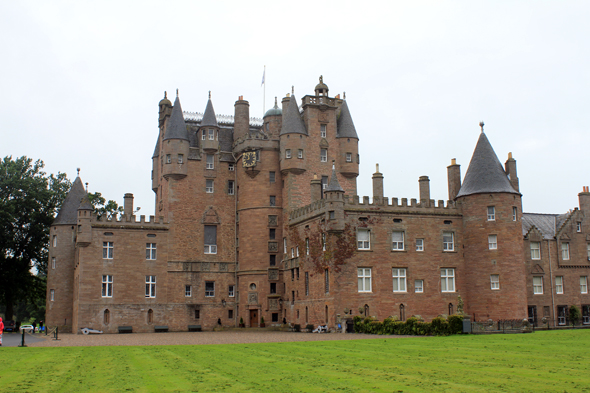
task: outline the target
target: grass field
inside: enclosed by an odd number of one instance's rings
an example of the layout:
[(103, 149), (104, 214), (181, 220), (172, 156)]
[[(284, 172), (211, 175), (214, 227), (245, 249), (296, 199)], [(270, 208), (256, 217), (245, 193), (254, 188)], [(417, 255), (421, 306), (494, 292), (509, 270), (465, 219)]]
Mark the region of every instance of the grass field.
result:
[(473, 392), (590, 392), (590, 330), (568, 330), (506, 335), (480, 336), (421, 337), (367, 340), (190, 346), (21, 348), (1, 348), (0, 392), (37, 391), (49, 392), (124, 391), (151, 392), (366, 392), (466, 391)]

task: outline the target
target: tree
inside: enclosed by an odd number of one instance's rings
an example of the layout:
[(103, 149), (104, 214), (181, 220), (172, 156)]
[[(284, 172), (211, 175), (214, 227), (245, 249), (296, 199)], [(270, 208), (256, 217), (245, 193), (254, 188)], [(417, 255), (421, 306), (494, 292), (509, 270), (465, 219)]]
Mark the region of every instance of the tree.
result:
[[(48, 175), (42, 171), (44, 164), (41, 160), (34, 161), (24, 156), (14, 160), (9, 156), (0, 161), (0, 229), (0, 290), (0, 303), (5, 306), (5, 316), (7, 320), (12, 319), (15, 303), (24, 299), (32, 303), (40, 297), (45, 298), (45, 279), (47, 268), (49, 229), (71, 186), (71, 182), (67, 179), (66, 174), (62, 173)], [(31, 272), (33, 266), (37, 271), (36, 275)]]
[(119, 206), (115, 201), (111, 200), (107, 202), (100, 192), (93, 193), (88, 193), (88, 195), (90, 202), (94, 208), (94, 212), (96, 213), (98, 217), (102, 217), (104, 214), (109, 219), (111, 219), (119, 214), (123, 212), (123, 207)]
[(574, 327), (579, 321), (581, 316), (581, 314), (579, 309), (576, 305), (572, 305), (569, 309), (569, 317), (570, 321)]

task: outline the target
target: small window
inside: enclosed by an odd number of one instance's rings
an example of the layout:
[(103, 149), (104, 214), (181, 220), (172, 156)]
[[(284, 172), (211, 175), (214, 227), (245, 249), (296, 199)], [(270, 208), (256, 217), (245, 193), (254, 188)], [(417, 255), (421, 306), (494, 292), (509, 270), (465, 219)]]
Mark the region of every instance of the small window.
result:
[(214, 169), (214, 155), (210, 154), (207, 154), (206, 157), (206, 169)]
[(329, 218), (330, 220), (334, 220), (335, 218), (335, 211), (329, 211)]
[(320, 134), (321, 138), (326, 138), (326, 132), (327, 126), (324, 124), (323, 123), (320, 127)]
[(303, 159), (303, 151), (302, 149), (298, 149), (298, 159)]
[(228, 166), (228, 170), (230, 171), (234, 171), (235, 169), (233, 162), (232, 164), (231, 162)]
[(269, 231), (269, 238), (270, 240), (274, 240), (276, 235), (276, 229), (274, 228), (270, 228)]
[(416, 251), (420, 252), (424, 251), (424, 239), (416, 239)]
[(328, 154), (327, 153), (327, 149), (321, 149), (320, 154), (320, 161), (323, 162), (327, 162), (327, 158)]
[(107, 308), (103, 313), (103, 322), (106, 326), (107, 325), (110, 323), (110, 312)]
[(392, 233), (392, 250), (401, 251), (405, 250), (404, 249), (404, 232), (400, 231), (395, 231), (393, 232)]
[(534, 276), (536, 277), (533, 277), (533, 293), (536, 294), (543, 294), (543, 277), (538, 276)]
[(269, 174), (269, 179), (270, 183), (274, 183), (276, 180), (276, 173), (274, 171), (270, 171)]
[(406, 269), (404, 268), (393, 268), (392, 270), (393, 284), (393, 292), (406, 292)]
[(490, 250), (496, 250), (497, 248), (497, 235), (489, 235), (488, 238), (488, 245)]
[(234, 195), (235, 189), (234, 185), (235, 185), (234, 181), (233, 180), (229, 180), (228, 183), (228, 195)]
[(277, 284), (275, 283), (270, 283), (270, 294), (276, 294), (277, 292)]
[(499, 275), (497, 274), (492, 274), (491, 276), (490, 274), (491, 290), (499, 290), (500, 288), (499, 279)]
[(196, 319), (200, 319), (200, 311), (199, 309), (195, 309), (194, 312), (194, 318)]
[(146, 278), (145, 282), (146, 288), (145, 297), (148, 298), (155, 298), (156, 296), (156, 276), (154, 276), (148, 275), (150, 276), (145, 276)]
[(103, 242), (103, 259), (113, 259), (114, 251), (114, 243), (112, 242)]
[(213, 193), (214, 191), (214, 180), (210, 179), (206, 179), (206, 193)]
[(454, 251), (454, 233), (452, 232), (443, 232), (443, 251)]
[(455, 269), (450, 268), (444, 268), (442, 269), (441, 270), (441, 291), (444, 292), (455, 292)]
[(556, 276), (555, 279), (555, 284), (556, 294), (562, 294), (564, 293), (563, 276)]
[(310, 251), (309, 240), (309, 238), (307, 238), (305, 239), (306, 249), (306, 255), (309, 255)]
[(582, 294), (586, 294), (588, 293), (587, 276), (581, 276), (580, 279), (580, 291)]
[(294, 252), (294, 248), (291, 248), (291, 258), (294, 258), (295, 256)]
[(52, 246), (55, 247), (57, 246), (57, 236), (55, 235), (53, 235), (52, 240)]
[(217, 254), (217, 227), (213, 225), (204, 225), (204, 254)]
[(513, 207), (512, 210), (512, 219), (513, 221), (517, 221), (517, 207)]
[(570, 259), (569, 248), (569, 243), (564, 242), (564, 243), (561, 244), (561, 251), (562, 259), (564, 260), (568, 260)]
[(326, 234), (324, 233), (322, 233), (322, 251), (326, 252)]
[(488, 206), (487, 209), (487, 220), (490, 221), (495, 221), (495, 207), (493, 206)]
[(202, 140), (206, 140), (206, 131), (204, 128), (202, 131)]
[(57, 258), (53, 257), (51, 259), (51, 268), (54, 269), (56, 268), (56, 259)]
[(308, 296), (309, 296), (309, 272), (305, 272), (305, 295)]
[(578, 232), (582, 232), (582, 224), (581, 222), (577, 222), (576, 225), (576, 231)]
[(228, 290), (228, 297), (235, 297), (235, 286), (233, 285), (229, 285)]
[(113, 276), (111, 275), (103, 275), (102, 278), (102, 297), (104, 298), (108, 298), (112, 297), (113, 285)]
[(55, 291), (54, 289), (50, 289), (50, 301), (55, 301)]
[(541, 259), (540, 254), (540, 242), (530, 242), (530, 245), (531, 259), (536, 260), (537, 260)]
[(270, 266), (276, 266), (276, 256), (275, 254), (271, 254), (269, 257), (269, 262)]
[(215, 133), (214, 129), (209, 129), (208, 132), (209, 140), (215, 140)]
[(230, 309), (228, 311), (228, 319), (233, 319), (233, 311), (234, 310)]
[(206, 281), (205, 284), (205, 297), (214, 297), (215, 295), (215, 283), (210, 281)]
[(358, 249), (361, 250), (366, 250), (370, 249), (370, 231), (366, 229), (359, 229), (357, 232), (357, 241)]
[(269, 202), (270, 206), (276, 206), (276, 196), (272, 195), (271, 195), (269, 199)]
[(286, 159), (290, 159), (291, 157), (291, 151), (290, 149), (286, 149), (285, 152), (285, 157)]
[(156, 243), (146, 243), (146, 260), (156, 260), (156, 249), (157, 251)]
[(166, 163), (169, 164), (170, 164), (172, 159), (171, 160), (171, 156), (170, 154), (166, 154)]
[(297, 244), (296, 249), (296, 257), (299, 257), (299, 248)]
[(414, 288), (416, 293), (422, 293), (424, 292), (423, 281), (424, 280), (415, 280)]
[(191, 297), (192, 295), (192, 286), (190, 285), (185, 285), (185, 297)]
[(183, 164), (183, 154), (179, 154), (178, 157), (177, 162), (178, 160), (178, 164)]
[(283, 253), (286, 254), (287, 252), (287, 239), (285, 238), (283, 238), (283, 246), (284, 250)]
[(325, 293), (328, 294), (330, 290), (329, 274), (329, 270), (328, 269), (324, 269), (324, 274), (325, 288)]
[(352, 153), (346, 153), (346, 161), (347, 163), (351, 163), (352, 161)]

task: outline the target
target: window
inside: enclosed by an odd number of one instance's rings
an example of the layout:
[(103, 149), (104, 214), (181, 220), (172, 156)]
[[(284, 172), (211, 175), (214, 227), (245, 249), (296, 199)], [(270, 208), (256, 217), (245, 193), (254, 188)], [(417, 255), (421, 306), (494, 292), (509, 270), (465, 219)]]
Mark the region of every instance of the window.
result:
[(587, 276), (581, 276), (580, 279), (580, 291), (582, 294), (586, 294), (588, 293)]
[(210, 154), (207, 154), (206, 157), (206, 169), (214, 169), (214, 155)]
[(200, 319), (200, 311), (199, 309), (195, 309), (194, 312), (194, 318), (196, 319)]
[(178, 164), (182, 164), (183, 162), (183, 154), (179, 154), (177, 160)]
[(442, 269), (441, 270), (441, 291), (444, 292), (455, 292), (455, 270), (451, 268), (444, 268)]
[(563, 280), (563, 276), (556, 276), (555, 279), (555, 286), (556, 294), (563, 294), (564, 292)]
[(54, 269), (56, 268), (56, 259), (57, 258), (53, 257), (51, 259), (51, 268)]
[(57, 246), (57, 236), (55, 235), (53, 235), (52, 240), (52, 246), (55, 247)]
[(543, 278), (539, 276), (535, 276), (534, 278), (533, 276), (533, 293), (536, 294), (543, 294)]
[(274, 171), (270, 171), (269, 174), (269, 179), (270, 183), (274, 183), (276, 180), (276, 173)]
[(406, 292), (406, 269), (404, 268), (393, 268), (392, 270), (393, 284), (393, 292)]
[(404, 250), (404, 232), (400, 231), (396, 231), (392, 232), (392, 250), (397, 250), (399, 251)]
[(276, 286), (278, 284), (274, 283), (270, 283), (270, 294), (276, 294), (277, 289)]
[(192, 295), (192, 286), (190, 285), (185, 285), (185, 297), (191, 297)]
[(320, 127), (320, 134), (321, 138), (326, 138), (326, 130), (327, 126), (323, 124)]
[(577, 222), (576, 227), (576, 231), (578, 232), (582, 232), (582, 227), (581, 222)]
[(202, 131), (202, 140), (206, 140), (206, 131), (204, 128)]
[(287, 240), (288, 239), (284, 238), (283, 239), (284, 252), (282, 253), (286, 254), (287, 252)]
[(204, 225), (204, 254), (217, 254), (217, 236), (216, 238), (217, 232), (217, 227), (213, 225)]
[(513, 221), (517, 221), (517, 209), (518, 208), (514, 207), (512, 209), (512, 219)]
[(327, 162), (327, 149), (321, 149), (320, 152), (320, 161), (323, 162)]
[(276, 206), (276, 196), (272, 195), (271, 195), (269, 199), (269, 202), (270, 206)]
[(370, 292), (372, 291), (371, 284), (371, 268), (358, 268), (357, 270), (358, 284), (358, 292)]
[(299, 249), (297, 245), (296, 248), (296, 257), (299, 257)]
[(295, 256), (294, 252), (294, 248), (291, 248), (291, 258), (294, 258)]
[(305, 239), (306, 249), (306, 255), (309, 255), (310, 251), (309, 244), (309, 238), (307, 238)]
[(279, 320), (279, 314), (277, 313), (272, 313), (271, 316), (271, 322), (277, 323)]
[(488, 241), (489, 249), (492, 250), (496, 250), (497, 248), (497, 235), (489, 235), (488, 237)]
[(166, 154), (166, 163), (169, 164), (171, 163), (171, 156), (170, 154)]
[(156, 260), (156, 243), (146, 243), (146, 260)]
[(103, 275), (102, 278), (102, 295), (103, 299), (104, 297), (108, 298), (112, 297), (113, 283), (113, 276), (111, 275)]
[(329, 211), (329, 218), (330, 220), (334, 220), (335, 218), (335, 211)]
[(274, 240), (276, 235), (276, 229), (274, 228), (270, 228), (269, 231), (269, 238), (270, 240)]
[(146, 288), (145, 297), (148, 298), (155, 298), (156, 296), (156, 276), (148, 275), (150, 276), (146, 276), (145, 285), (146, 285), (145, 290)]
[(286, 159), (290, 159), (291, 157), (291, 151), (290, 149), (286, 149), (285, 153), (285, 157)]
[(295, 269), (291, 269), (291, 278), (293, 282), (295, 278)]
[(103, 322), (105, 325), (109, 324), (110, 320), (110, 311), (107, 309), (105, 309), (103, 315)]
[(401, 321), (405, 321), (405, 306), (402, 304), (400, 304), (399, 309), (399, 320)]
[[(357, 232), (357, 239), (358, 249), (361, 250), (366, 249), (366, 250), (370, 249), (370, 231), (366, 229), (359, 229)], [(325, 246), (324, 249), (325, 251)]]
[(424, 289), (423, 288), (423, 280), (415, 280), (414, 288), (416, 293), (423, 293)]
[(328, 269), (324, 269), (324, 273), (325, 289), (325, 293), (328, 294), (329, 292), (329, 271)]
[(452, 232), (443, 232), (443, 251), (454, 251), (454, 233)]
[(540, 258), (540, 242), (530, 242), (531, 259), (535, 260), (539, 260)]
[(487, 209), (487, 220), (490, 221), (495, 221), (495, 207), (493, 206), (488, 206)]
[(582, 323), (586, 325), (590, 324), (590, 305), (582, 305)]
[(214, 191), (214, 181), (211, 179), (206, 179), (206, 193), (213, 193)]
[(103, 242), (103, 259), (113, 259), (114, 249), (114, 243), (112, 242)]
[(347, 163), (351, 163), (352, 161), (352, 153), (346, 153), (346, 161)]
[(298, 149), (298, 159), (303, 159), (303, 151), (302, 149)]
[(230, 171), (234, 171), (235, 169), (233, 162), (232, 164), (231, 162), (228, 166), (228, 170)]
[(309, 296), (309, 273), (307, 272), (305, 272), (305, 295), (308, 296)]
[(562, 259), (564, 260), (568, 260), (570, 259), (569, 250), (569, 243), (564, 242), (564, 243), (561, 244), (561, 249)]
[(490, 274), (491, 289), (494, 290), (499, 290), (500, 288), (499, 279), (499, 275), (497, 274), (492, 274), (491, 276)]
[(209, 129), (208, 132), (209, 140), (214, 140), (215, 133), (213, 129)]
[(234, 195), (234, 184), (235, 184), (233, 180), (229, 180), (228, 183), (228, 195)]
[(326, 234), (324, 233), (322, 233), (322, 251), (326, 251)]
[(55, 299), (55, 291), (54, 289), (50, 289), (50, 301), (54, 301)]
[(233, 319), (233, 311), (234, 310), (230, 309), (228, 311), (228, 319)]
[(270, 266), (276, 266), (276, 255), (272, 254), (271, 253), (269, 262)]
[(210, 281), (206, 281), (205, 284), (205, 297), (214, 297), (215, 295), (215, 283)]
[(588, 243), (587, 246), (587, 258), (590, 262), (590, 243)]
[(422, 252), (423, 250), (424, 252), (424, 239), (416, 239), (416, 251)]

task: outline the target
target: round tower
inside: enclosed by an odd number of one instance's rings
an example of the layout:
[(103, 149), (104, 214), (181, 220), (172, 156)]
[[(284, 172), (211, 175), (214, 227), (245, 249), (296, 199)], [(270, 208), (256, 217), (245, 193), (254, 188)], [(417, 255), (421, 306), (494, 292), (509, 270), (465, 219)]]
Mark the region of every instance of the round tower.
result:
[(283, 111), (282, 127), (280, 133), (280, 169), (282, 173), (286, 173), (290, 172), (296, 174), (300, 174), (306, 171), (307, 167), (307, 141), (308, 135), (299, 111), (295, 96), (292, 94), (289, 99), (289, 103), (285, 114)]
[(234, 129), (234, 141), (238, 140), (248, 134), (249, 130), (249, 102), (243, 99), (243, 96), (239, 96), (238, 100), (235, 102)]
[(165, 124), (165, 132), (161, 147), (162, 175), (166, 178), (172, 178), (178, 180), (187, 176), (188, 168), (189, 141), (188, 134), (179, 98), (178, 93), (171, 114)]

